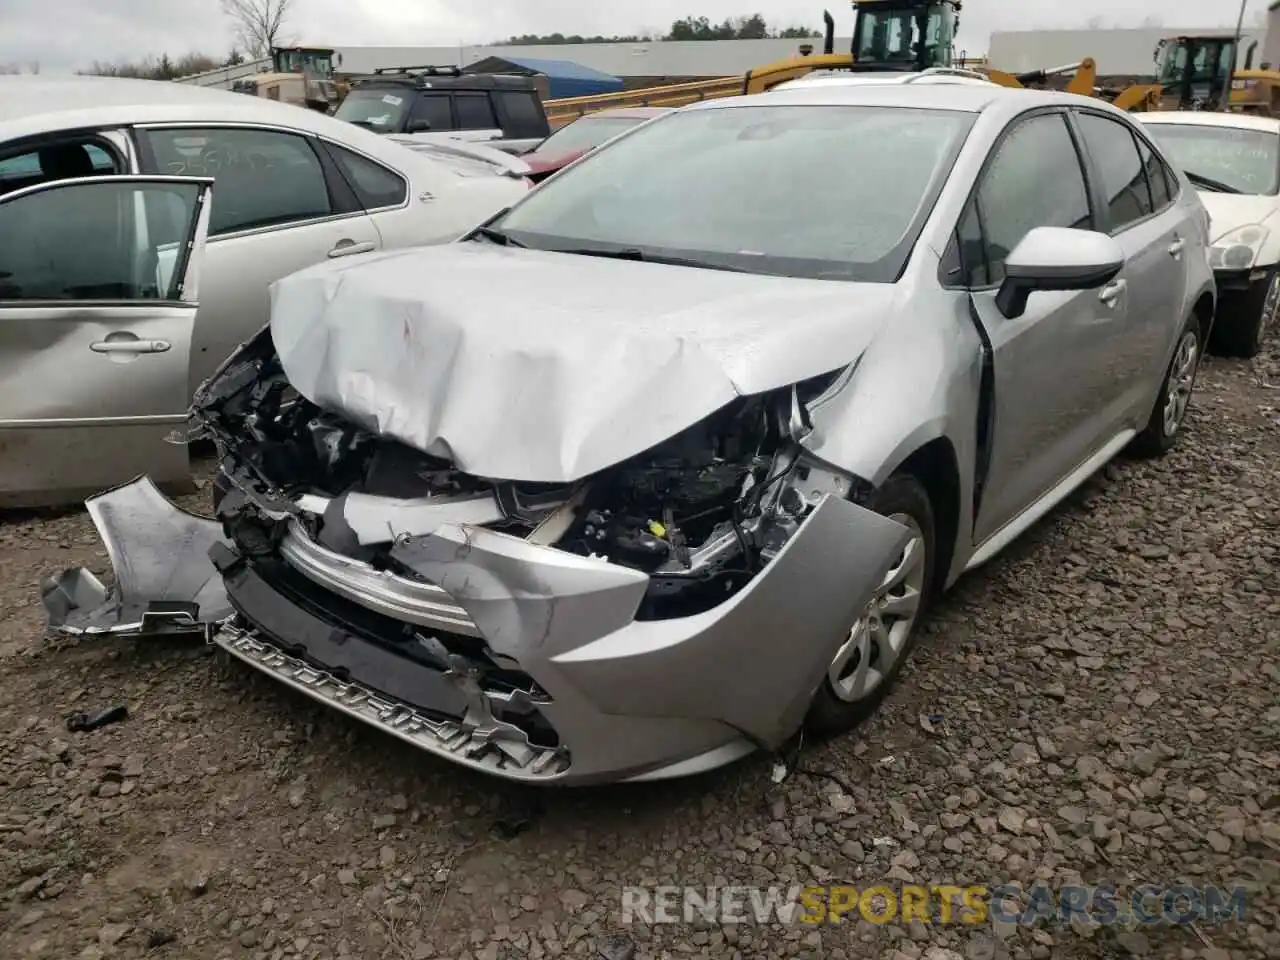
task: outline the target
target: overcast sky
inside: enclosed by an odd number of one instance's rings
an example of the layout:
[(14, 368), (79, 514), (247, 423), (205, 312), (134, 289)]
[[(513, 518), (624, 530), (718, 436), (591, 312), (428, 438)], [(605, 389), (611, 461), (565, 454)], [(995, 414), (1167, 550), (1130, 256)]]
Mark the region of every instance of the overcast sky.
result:
[[(485, 43), (524, 33), (630, 34), (666, 31), (672, 21), (691, 14), (716, 20), (759, 12), (773, 25), (809, 25), (819, 29), (824, 0), (644, 0), (604, 2), (597, 0), (292, 0), (287, 39), (320, 45), (440, 45)], [(26, 65), (38, 61), (43, 72), (71, 71), (97, 60), (116, 61), (166, 53), (172, 56), (194, 51), (220, 56), (232, 45), (232, 28), (221, 12), (219, 0), (0, 0), (0, 65)], [(965, 0), (958, 46), (975, 53), (985, 50), (987, 37), (993, 29), (1080, 28), (1097, 15), (1113, 26), (1139, 26), (1149, 17), (1152, 25), (1181, 28), (1234, 25), (1239, 4), (1233, 0), (1055, 0)], [(852, 17), (844, 0), (825, 0), (843, 36), (849, 34)], [(1246, 23), (1252, 23), (1267, 7), (1267, 0), (1250, 0)]]

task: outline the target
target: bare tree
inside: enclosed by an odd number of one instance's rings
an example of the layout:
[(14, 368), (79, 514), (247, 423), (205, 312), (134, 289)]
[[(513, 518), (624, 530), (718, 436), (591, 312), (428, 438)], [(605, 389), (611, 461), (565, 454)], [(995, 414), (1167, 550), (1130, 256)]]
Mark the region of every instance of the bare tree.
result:
[(255, 58), (269, 57), (272, 47), (280, 45), (286, 18), (294, 0), (222, 0), (223, 13), (232, 19), (239, 45)]

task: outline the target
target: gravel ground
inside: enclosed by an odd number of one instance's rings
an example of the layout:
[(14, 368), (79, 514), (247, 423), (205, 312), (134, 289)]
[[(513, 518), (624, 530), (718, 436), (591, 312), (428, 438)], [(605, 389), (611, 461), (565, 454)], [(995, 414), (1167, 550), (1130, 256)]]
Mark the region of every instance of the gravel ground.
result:
[[(776, 786), (762, 757), (694, 781), (537, 795), (459, 770), (320, 709), (253, 673), (187, 643), (48, 644), (35, 588), (41, 574), (83, 562), (101, 571), (107, 563), (84, 514), (0, 519), (0, 726), (9, 731), (0, 747), (0, 957), (332, 958), (759, 957), (895, 958), (1280, 957), (1280, 595), (1276, 564), (1280, 493), (1280, 350), (1251, 364), (1212, 360), (1206, 368), (1181, 449), (1160, 463), (1118, 462), (990, 567), (966, 579), (940, 607), (905, 679), (877, 718), (853, 735), (806, 748), (801, 763), (844, 782), (797, 773)], [(1245, 922), (1133, 930), (902, 925), (620, 925), (621, 885), (875, 881), (935, 883), (1070, 882), (1247, 884)], [(127, 721), (82, 735), (66, 731), (66, 715), (120, 703), (130, 707)]]

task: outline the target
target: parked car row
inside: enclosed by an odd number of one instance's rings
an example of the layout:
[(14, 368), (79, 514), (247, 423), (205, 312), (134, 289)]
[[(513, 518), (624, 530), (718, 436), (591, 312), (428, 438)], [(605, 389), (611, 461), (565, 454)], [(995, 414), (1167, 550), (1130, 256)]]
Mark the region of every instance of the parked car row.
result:
[[(759, 749), (778, 749), (804, 725), (825, 733), (847, 729), (874, 710), (902, 668), (933, 597), (1004, 548), (1124, 448), (1161, 456), (1181, 437), (1203, 347), (1215, 336), (1216, 269), (1263, 271), (1265, 240), (1245, 230), (1223, 237), (1195, 187), (1226, 193), (1255, 182), (1226, 170), (1182, 170), (1160, 132), (1095, 99), (980, 84), (815, 84), (698, 104), (636, 124), (529, 191), (523, 183), (454, 242), (381, 250), (288, 272), (272, 286), (270, 320), (197, 390), (189, 422), (222, 456), (212, 520), (181, 512), (143, 478), (87, 501), (118, 574), (110, 588), (85, 570), (65, 571), (42, 588), (53, 631), (116, 635), (196, 631), (260, 671), (429, 752), (501, 777), (538, 784), (660, 779), (708, 770)], [(29, 270), (74, 303), (11, 304), (36, 373), (52, 383), (53, 324), (82, 325), (85, 356), (111, 364), (142, 363), (175, 315), (190, 320), (217, 244), (200, 242), (222, 203), (219, 171), (157, 168), (147, 123), (120, 142), (138, 146), (138, 174), (49, 183), (0, 199), (0, 238), (15, 215), (78, 211), (79, 246), (114, 258), (81, 288)], [(325, 171), (343, 139), (324, 126), (307, 143)], [(358, 139), (349, 148), (383, 170), (410, 168)]]

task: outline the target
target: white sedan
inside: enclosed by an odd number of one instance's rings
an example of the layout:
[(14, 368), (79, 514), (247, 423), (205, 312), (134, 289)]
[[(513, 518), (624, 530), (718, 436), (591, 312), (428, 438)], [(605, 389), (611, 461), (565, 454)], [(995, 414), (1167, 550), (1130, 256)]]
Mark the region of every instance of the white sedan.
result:
[[(165, 482), (186, 479), (186, 447), (163, 442), (183, 421), (193, 392), (235, 348), (268, 321), (271, 283), (304, 267), (330, 259), (452, 240), (521, 198), (530, 187), (519, 160), (482, 145), (417, 145), (413, 148), (311, 110), (228, 92), (173, 83), (107, 78), (0, 77), (0, 202), (51, 181), (127, 175), (205, 177), (214, 180), (201, 272), (198, 323), (192, 310), (169, 310), (162, 322), (154, 312), (112, 309), (123, 301), (165, 293), (181, 257), (183, 211), (153, 196), (142, 221), (123, 220), (137, 235), (86, 232), (94, 218), (63, 201), (72, 193), (38, 193), (0, 218), (0, 452), (0, 506), (56, 504), (147, 471)], [(131, 247), (142, 255), (159, 255), (152, 291), (139, 288), (119, 253)], [(184, 303), (194, 300), (195, 291), (178, 291)]]
[(1210, 347), (1221, 354), (1249, 358), (1257, 354), (1280, 306), (1280, 120), (1243, 114), (1191, 111), (1143, 113), (1138, 116), (1174, 163), (1181, 166), (1197, 189), (1211, 218), (1210, 261), (1221, 297)]

